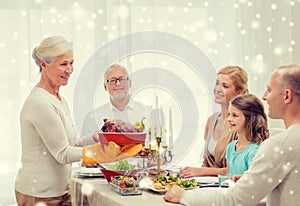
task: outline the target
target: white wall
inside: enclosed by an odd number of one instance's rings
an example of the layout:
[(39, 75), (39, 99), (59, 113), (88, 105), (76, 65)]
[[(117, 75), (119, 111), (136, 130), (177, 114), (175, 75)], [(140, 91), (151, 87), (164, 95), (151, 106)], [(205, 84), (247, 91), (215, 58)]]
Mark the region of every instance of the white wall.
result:
[[(262, 97), (268, 77), (274, 68), (282, 64), (299, 63), (300, 36), (299, 19), (300, 0), (289, 1), (271, 0), (258, 1), (237, 0), (215, 1), (193, 0), (188, 1), (172, 0), (161, 1), (157, 0), (80, 0), (76, 1), (44, 0), (11, 0), (9, 1), (0, 1), (0, 54), (1, 58), (0, 65), (1, 94), (0, 101), (1, 148), (0, 153), (0, 205), (6, 205), (14, 202), (13, 184), (17, 169), (20, 165), (20, 146), (19, 113), (23, 102), (31, 89), (39, 79), (38, 69), (34, 64), (31, 57), (31, 50), (45, 37), (51, 35), (62, 35), (74, 43), (75, 57), (75, 70), (68, 86), (61, 90), (62, 94), (66, 97), (75, 116), (78, 112), (78, 108), (74, 108), (74, 93), (81, 71), (90, 57), (102, 46), (123, 35), (150, 30), (164, 32), (177, 35), (197, 46), (208, 58), (216, 70), (226, 65), (235, 64), (243, 66), (248, 71), (250, 92)], [(196, 107), (199, 118), (196, 123), (191, 115), (191, 124), (199, 126), (194, 135), (198, 140), (190, 138), (193, 144), (183, 161), (189, 164), (196, 164), (202, 145), (201, 137), (205, 121), (208, 115), (218, 108), (212, 104), (208, 95), (212, 93), (207, 89), (215, 83), (213, 78), (210, 85), (206, 85), (205, 80), (188, 62), (184, 62), (177, 56), (172, 56), (152, 51), (145, 51), (120, 58), (119, 62), (128, 66), (132, 72), (151, 67), (160, 67), (182, 79), (192, 92), (196, 100)], [(178, 120), (174, 124), (175, 136), (179, 134), (182, 124), (181, 120), (182, 112), (176, 96), (163, 88), (153, 86), (139, 91), (133, 96), (138, 100), (154, 105), (154, 93), (162, 94), (160, 100), (166, 112), (169, 106), (173, 107), (174, 118)], [(99, 81), (93, 101), (93, 105), (103, 104), (107, 99)], [(273, 120), (269, 122), (272, 128), (282, 128), (282, 122)], [(79, 130), (84, 119), (80, 118), (76, 122)], [(185, 98), (184, 91), (177, 96)], [(180, 47), (173, 50), (179, 51)], [(171, 84), (173, 79), (168, 80)], [(183, 54), (188, 51), (184, 49)]]

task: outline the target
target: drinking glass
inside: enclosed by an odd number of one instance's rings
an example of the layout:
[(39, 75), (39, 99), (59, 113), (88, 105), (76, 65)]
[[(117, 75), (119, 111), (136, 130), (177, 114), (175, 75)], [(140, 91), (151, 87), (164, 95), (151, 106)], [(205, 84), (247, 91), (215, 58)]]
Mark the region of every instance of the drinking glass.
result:
[(174, 165), (176, 166), (172, 166), (170, 169), (170, 170), (173, 174), (173, 176), (181, 177), (180, 176), (180, 171), (182, 168), (182, 166)]
[(220, 187), (229, 187), (233, 181), (232, 180), (232, 175), (230, 174), (218, 174), (219, 186)]

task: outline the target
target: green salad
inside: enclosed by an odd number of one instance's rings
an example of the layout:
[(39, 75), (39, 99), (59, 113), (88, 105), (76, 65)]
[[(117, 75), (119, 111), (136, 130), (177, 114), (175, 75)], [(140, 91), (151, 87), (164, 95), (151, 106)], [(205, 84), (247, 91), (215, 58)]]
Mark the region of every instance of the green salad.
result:
[(133, 169), (133, 166), (130, 164), (129, 164), (127, 160), (120, 160), (119, 163), (111, 165), (105, 168), (108, 170), (129, 170)]

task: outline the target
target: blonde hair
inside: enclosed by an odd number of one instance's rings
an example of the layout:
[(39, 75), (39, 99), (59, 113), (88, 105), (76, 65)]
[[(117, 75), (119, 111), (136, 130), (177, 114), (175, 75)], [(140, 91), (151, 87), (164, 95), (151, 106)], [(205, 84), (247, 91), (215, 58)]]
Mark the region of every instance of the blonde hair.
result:
[(70, 50), (72, 50), (73, 44), (62, 37), (60, 36), (53, 36), (46, 38), (37, 46), (33, 49), (32, 56), (35, 62), (39, 67), (41, 72), (40, 60), (44, 60), (47, 64), (50, 64), (56, 57), (61, 55), (65, 53)]
[(248, 92), (248, 75), (246, 71), (242, 68), (238, 66), (226, 66), (218, 71), (218, 74), (230, 75), (231, 78), (235, 86), (236, 90), (237, 91), (242, 90), (244, 94), (247, 94)]

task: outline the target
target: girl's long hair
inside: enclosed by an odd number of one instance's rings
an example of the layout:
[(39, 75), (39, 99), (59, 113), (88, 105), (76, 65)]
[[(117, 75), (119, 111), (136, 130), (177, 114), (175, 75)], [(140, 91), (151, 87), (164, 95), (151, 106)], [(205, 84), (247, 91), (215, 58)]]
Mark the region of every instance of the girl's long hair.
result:
[(231, 100), (231, 105), (237, 108), (242, 111), (245, 117), (245, 126), (247, 137), (246, 135), (247, 140), (258, 143), (259, 144), (263, 141), (269, 137), (269, 132), (267, 122), (267, 117), (265, 113), (263, 104), (262, 103), (255, 95), (251, 94), (243, 94), (245, 95), (241, 95), (237, 96)]

